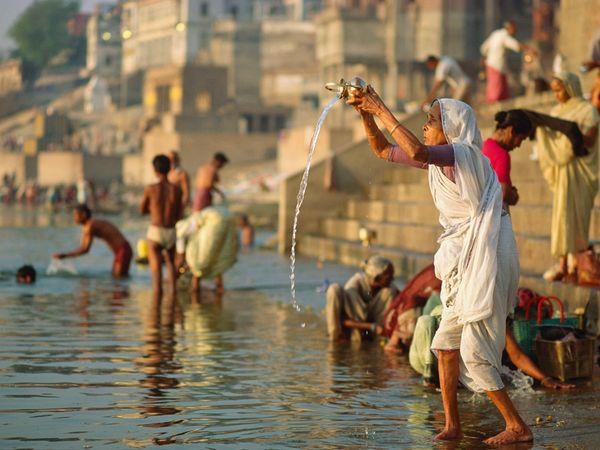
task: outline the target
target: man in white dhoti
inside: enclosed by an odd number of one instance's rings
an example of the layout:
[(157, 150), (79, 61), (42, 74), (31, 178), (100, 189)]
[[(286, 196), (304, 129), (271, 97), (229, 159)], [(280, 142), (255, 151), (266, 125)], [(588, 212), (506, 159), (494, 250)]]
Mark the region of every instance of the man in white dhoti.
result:
[[(478, 392), (486, 392), (504, 418), (506, 425), (505, 430), (484, 442), (495, 445), (532, 441), (533, 435), (516, 410), (507, 394), (500, 377), (501, 353), (504, 346), (507, 315), (514, 306), (519, 274), (517, 253), (510, 217), (502, 205), (502, 191), (488, 159), (480, 152), (482, 140), (472, 108), (459, 100), (443, 99), (434, 101), (423, 129), (424, 144), (398, 121), (370, 86), (364, 94), (357, 96), (349, 101), (361, 114), (369, 143), (377, 156), (386, 160), (428, 170), (430, 187), (434, 202), (439, 211), (443, 232), (439, 239), (440, 246), (435, 256), (436, 275), (442, 282), (441, 298), (443, 305), (442, 321), (431, 346), (439, 360), (439, 374), (446, 420), (446, 426), (436, 439), (460, 439), (462, 435), (457, 404), (458, 379), (467, 387)], [(392, 145), (375, 124), (374, 115), (379, 118), (398, 145)]]

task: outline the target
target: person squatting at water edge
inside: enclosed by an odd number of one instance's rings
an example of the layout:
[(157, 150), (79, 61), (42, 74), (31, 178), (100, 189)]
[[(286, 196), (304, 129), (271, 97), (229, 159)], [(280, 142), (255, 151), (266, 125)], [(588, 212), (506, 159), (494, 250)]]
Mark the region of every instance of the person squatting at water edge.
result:
[(62, 253), (55, 253), (52, 257), (60, 259), (78, 257), (87, 254), (91, 248), (94, 238), (98, 238), (104, 240), (114, 254), (114, 258), (111, 272), (114, 278), (127, 277), (129, 273), (129, 269), (133, 253), (130, 244), (116, 226), (105, 220), (93, 219), (91, 210), (84, 204), (79, 204), (73, 208), (73, 219), (74, 223), (83, 226), (82, 233), (81, 242), (78, 248), (70, 252)]
[[(481, 152), (482, 141), (474, 113), (469, 105), (454, 99), (437, 99), (432, 105), (423, 129), (424, 144), (397, 120), (371, 86), (347, 101), (360, 113), (371, 148), (378, 157), (388, 161), (428, 170), (430, 189), (443, 229), (434, 261), (437, 276), (442, 282), (441, 298), (444, 308), (441, 322), (431, 345), (439, 360), (439, 374), (446, 425), (436, 439), (455, 440), (462, 437), (457, 398), (458, 378), (466, 387), (477, 392), (485, 392), (505, 419), (505, 430), (484, 441), (488, 444), (495, 445), (532, 441), (533, 435), (508, 396), (500, 375), (501, 356), (505, 341), (506, 318), (514, 306), (519, 278), (518, 256), (510, 216), (503, 208), (501, 187), (488, 159)], [(398, 145), (392, 145), (378, 128), (374, 116), (379, 118)]]
[(361, 271), (352, 276), (346, 283), (343, 288), (337, 283), (332, 284), (328, 287), (326, 295), (326, 311), (328, 335), (331, 341), (343, 341), (349, 339), (353, 341), (359, 341), (366, 335), (381, 335), (384, 316), (389, 304), (398, 291), (397, 287), (393, 284), (394, 270), (392, 262), (381, 256), (373, 255), (361, 264)]
[(160, 300), (162, 296), (162, 268), (163, 258), (166, 265), (170, 283), (171, 295), (175, 296), (177, 274), (174, 261), (176, 237), (175, 225), (182, 215), (182, 192), (179, 187), (169, 182), (167, 178), (170, 168), (169, 158), (165, 155), (156, 155), (152, 163), (158, 182), (145, 187), (140, 208), (142, 215), (149, 214), (151, 221), (146, 237), (148, 242), (148, 259), (151, 271), (154, 298)]

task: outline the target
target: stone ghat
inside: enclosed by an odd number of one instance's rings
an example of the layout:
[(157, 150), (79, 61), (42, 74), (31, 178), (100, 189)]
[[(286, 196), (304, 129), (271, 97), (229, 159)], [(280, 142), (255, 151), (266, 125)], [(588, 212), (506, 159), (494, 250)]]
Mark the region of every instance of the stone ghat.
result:
[[(332, 192), (324, 190), (319, 179), (319, 166), (313, 168), (313, 178), (306, 198), (312, 198), (314, 203), (306, 205), (302, 213), (305, 220), (300, 222), (299, 254), (355, 266), (372, 253), (384, 254), (393, 261), (398, 275), (406, 279), (432, 261), (440, 231), (437, 214), (428, 188), (426, 172), (378, 161), (370, 152), (365, 140), (346, 148), (334, 158), (334, 177), (337, 190)], [(519, 251), (521, 268), (521, 286), (525, 286), (547, 295), (556, 295), (565, 300), (570, 311), (586, 305), (591, 297), (595, 308), (598, 303), (596, 290), (559, 283), (548, 284), (540, 276), (553, 262), (550, 252), (550, 228), (552, 195), (541, 175), (538, 162), (532, 159), (533, 144), (528, 141), (512, 153), (512, 179), (520, 194), (519, 204), (510, 209)], [(505, 108), (523, 107), (548, 112), (551, 102), (547, 95), (526, 103), (525, 99), (515, 100)], [(600, 196), (592, 215), (590, 238), (594, 240), (600, 238)], [(492, 134), (492, 110), (483, 110), (480, 119), (484, 139)], [(363, 246), (359, 239), (359, 230), (364, 227), (376, 234), (370, 247)], [(409, 127), (416, 131), (423, 117), (412, 116), (407, 119)], [(287, 202), (283, 194), (280, 205), (280, 234), (282, 225), (281, 216)], [(293, 193), (292, 182), (288, 194)]]

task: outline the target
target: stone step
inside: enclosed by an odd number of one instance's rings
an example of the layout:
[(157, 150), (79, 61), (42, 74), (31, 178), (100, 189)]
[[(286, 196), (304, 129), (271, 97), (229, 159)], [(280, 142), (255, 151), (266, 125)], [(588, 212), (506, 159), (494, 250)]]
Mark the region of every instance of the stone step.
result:
[(384, 222), (368, 221), (352, 219), (329, 218), (322, 221), (322, 233), (324, 237), (349, 241), (359, 242), (359, 232), (360, 228), (365, 227), (375, 232), (376, 236), (373, 241), (375, 245), (390, 247), (396, 247), (411, 251), (423, 253), (431, 253), (435, 252), (438, 246), (437, 239), (441, 231), (440, 225), (435, 226), (416, 224), (404, 224)]
[(299, 254), (324, 260), (331, 261), (336, 261), (348, 265), (358, 267), (362, 261), (374, 254), (379, 254), (388, 258), (394, 263), (396, 277), (405, 278), (412, 276), (433, 261), (433, 254), (422, 253), (407, 251), (402, 249), (377, 246), (366, 247), (357, 242), (353, 242), (340, 239), (333, 239), (320, 236), (308, 235), (304, 235), (299, 238), (298, 247)]
[(369, 187), (368, 194), (368, 198), (372, 200), (397, 201), (416, 202), (432, 202), (432, 199), (428, 185), (425, 183), (414, 183), (410, 184), (392, 184), (390, 185), (374, 184)]
[(374, 221), (400, 223), (419, 223), (431, 225), (438, 225), (438, 212), (431, 200), (419, 202), (368, 200), (353, 199), (348, 201), (347, 213), (347, 217), (351, 219)]
[(380, 181), (384, 184), (404, 184), (427, 183), (427, 171), (399, 165), (390, 164), (384, 171)]
[[(377, 234), (372, 243), (379, 247), (396, 248), (411, 252), (434, 254), (438, 247), (437, 241), (441, 230), (439, 226), (416, 224), (404, 224), (384, 222), (377, 222), (352, 219), (334, 218), (328, 218), (323, 221), (321, 226), (322, 230), (321, 237), (333, 240), (340, 240), (360, 244), (359, 235), (359, 229), (365, 227)], [(550, 240), (548, 236), (535, 236), (516, 233), (516, 239), (520, 264), (523, 270), (538, 273), (542, 273), (553, 264), (554, 260), (550, 252)]]
[(520, 286), (529, 288), (541, 295), (558, 297), (563, 302), (565, 313), (573, 314), (577, 309), (585, 308), (588, 302), (592, 302), (592, 307), (598, 308), (597, 302), (599, 298), (597, 289), (559, 282), (547, 283), (540, 274), (530, 273), (522, 271), (520, 279)]
[(523, 271), (541, 274), (552, 265), (556, 262), (552, 256), (550, 250), (550, 238), (537, 236), (517, 234), (515, 236), (519, 257), (519, 262), (520, 266)]

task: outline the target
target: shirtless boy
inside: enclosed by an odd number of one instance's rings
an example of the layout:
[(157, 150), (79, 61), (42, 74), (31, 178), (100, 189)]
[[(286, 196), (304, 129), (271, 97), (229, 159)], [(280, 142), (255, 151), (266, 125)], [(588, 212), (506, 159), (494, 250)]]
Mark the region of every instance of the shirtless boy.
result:
[(90, 209), (84, 204), (78, 204), (73, 211), (73, 219), (75, 223), (83, 227), (80, 246), (71, 252), (63, 253), (57, 253), (52, 256), (61, 259), (81, 256), (88, 253), (92, 245), (94, 237), (105, 241), (114, 254), (114, 259), (112, 269), (112, 275), (116, 278), (127, 277), (129, 273), (129, 268), (133, 253), (130, 244), (116, 226), (107, 221), (98, 219), (93, 219)]
[(152, 163), (159, 182), (146, 186), (141, 204), (141, 214), (150, 214), (151, 222), (146, 235), (148, 242), (148, 257), (152, 275), (153, 291), (156, 300), (160, 300), (162, 296), (162, 267), (163, 257), (166, 264), (171, 286), (171, 293), (175, 295), (176, 270), (174, 262), (176, 236), (175, 225), (182, 215), (182, 192), (179, 187), (169, 182), (167, 178), (171, 165), (168, 157), (164, 155), (156, 155)]
[(219, 177), (218, 172), (223, 166), (229, 162), (228, 158), (222, 153), (215, 153), (212, 160), (208, 163), (199, 167), (196, 174), (195, 186), (196, 190), (193, 207), (194, 211), (200, 211), (204, 208), (212, 205), (212, 193), (216, 192), (224, 198), (224, 194), (215, 186), (219, 181)]
[(179, 187), (182, 191), (182, 197), (183, 211), (188, 206), (190, 199), (190, 187), (189, 174), (181, 166), (179, 154), (177, 151), (173, 150), (169, 153), (169, 157), (171, 164), (171, 168), (168, 175), (169, 182)]

